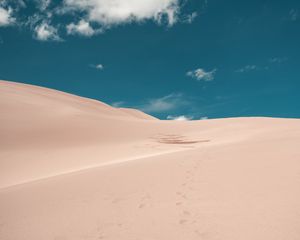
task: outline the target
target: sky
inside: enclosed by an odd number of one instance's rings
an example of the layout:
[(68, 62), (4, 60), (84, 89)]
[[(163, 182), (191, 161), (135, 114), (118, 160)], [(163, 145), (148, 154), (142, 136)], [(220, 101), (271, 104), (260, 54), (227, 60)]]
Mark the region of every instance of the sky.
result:
[(128, 107), (137, 108), (161, 119), (192, 120), (231, 117), (257, 116), (300, 118), (300, 0), (253, 0), (249, 1), (231, 0), (69, 0), (0, 0), (0, 79), (43, 86), (82, 96), (99, 100), (117, 107)]

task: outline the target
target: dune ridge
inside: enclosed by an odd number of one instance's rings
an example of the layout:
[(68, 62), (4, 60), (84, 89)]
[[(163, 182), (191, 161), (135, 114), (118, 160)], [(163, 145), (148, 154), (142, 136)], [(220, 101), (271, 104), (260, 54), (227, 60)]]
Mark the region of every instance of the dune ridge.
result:
[(136, 239), (145, 240), (185, 239), (224, 240), (265, 240), (300, 239), (300, 227), (300, 119), (250, 118), (235, 118), (193, 121), (177, 121), (159, 120), (135, 109), (115, 108), (101, 102), (46, 88), (0, 80), (0, 239), (11, 240), (37, 239), (54, 240)]

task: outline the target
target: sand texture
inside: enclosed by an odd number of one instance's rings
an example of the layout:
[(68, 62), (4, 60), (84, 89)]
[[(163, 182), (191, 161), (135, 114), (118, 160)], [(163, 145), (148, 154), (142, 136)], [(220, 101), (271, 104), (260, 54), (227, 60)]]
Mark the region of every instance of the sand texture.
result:
[(253, 118), (235, 118), (194, 121), (162, 121), (134, 109), (115, 108), (101, 102), (45, 88), (0, 80), (0, 240), (191, 240), (300, 240), (300, 119)]

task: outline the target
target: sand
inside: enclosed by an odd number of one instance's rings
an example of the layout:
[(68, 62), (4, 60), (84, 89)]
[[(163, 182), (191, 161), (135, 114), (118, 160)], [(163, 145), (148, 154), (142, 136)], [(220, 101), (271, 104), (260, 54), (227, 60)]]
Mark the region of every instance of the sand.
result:
[(134, 109), (115, 108), (101, 102), (45, 88), (0, 80), (0, 240), (94, 240), (98, 239), (131, 240), (218, 240), (300, 240), (300, 119), (255, 118), (235, 118), (194, 121), (162, 121)]

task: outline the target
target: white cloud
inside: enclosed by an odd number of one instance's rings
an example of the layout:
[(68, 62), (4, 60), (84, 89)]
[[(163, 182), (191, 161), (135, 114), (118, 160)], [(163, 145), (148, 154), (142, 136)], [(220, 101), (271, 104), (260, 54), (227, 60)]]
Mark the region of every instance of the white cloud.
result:
[(258, 69), (259, 68), (255, 65), (247, 65), (235, 71), (238, 73), (243, 73), (253, 71)]
[(91, 36), (95, 34), (101, 32), (98, 30), (94, 30), (90, 24), (90, 23), (83, 19), (76, 24), (72, 23), (68, 25), (67, 26), (67, 33), (70, 34), (77, 34), (85, 36)]
[(179, 11), (179, 0), (109, 0), (64, 0), (65, 8), (69, 11), (77, 11), (86, 13), (87, 20), (98, 23), (103, 26), (109, 26), (132, 22), (139, 22), (151, 19), (161, 24), (164, 19), (170, 26), (177, 22)]
[[(114, 26), (132, 23), (142, 23), (146, 21), (153, 21), (158, 24), (171, 26), (178, 22), (181, 23), (191, 23), (197, 15), (196, 11), (188, 15), (180, 13), (181, 8), (185, 3), (185, 1), (179, 0), (64, 0), (60, 1), (46, 0), (0, 0), (0, 26), (7, 26), (15, 22), (17, 26), (26, 27), (34, 32), (34, 37), (39, 40), (62, 40), (58, 35), (58, 29), (66, 29), (65, 33), (72, 35), (80, 35), (90, 37), (103, 32), (108, 29)], [(25, 10), (31, 8), (30, 14)], [(64, 23), (67, 18), (69, 23)]]
[(7, 26), (13, 23), (14, 23), (15, 20), (16, 19), (12, 17), (13, 12), (11, 8), (10, 7), (7, 9), (3, 7), (0, 6), (0, 27), (3, 26)]
[(187, 104), (189, 103), (187, 101), (183, 99), (182, 94), (174, 93), (160, 98), (152, 99), (148, 100), (147, 103), (141, 106), (137, 107), (138, 108), (145, 112), (153, 113), (154, 112), (161, 112), (170, 111)]
[(182, 121), (188, 121), (193, 119), (193, 117), (182, 115), (178, 116), (174, 116), (171, 115), (167, 116), (168, 121), (169, 120)]
[(101, 64), (97, 64), (95, 67), (95, 68), (100, 70), (104, 69), (104, 66)]
[(103, 70), (104, 68), (103, 64), (99, 64), (93, 65), (94, 64), (90, 65), (91, 67), (96, 69), (99, 70)]
[(187, 72), (186, 75), (196, 79), (199, 80), (210, 81), (214, 80), (214, 79), (217, 69), (213, 69), (212, 71), (205, 71), (204, 69), (200, 68), (198, 68), (198, 69), (190, 71)]
[(50, 40), (59, 41), (62, 39), (58, 36), (57, 29), (45, 22), (40, 23), (42, 24), (36, 26), (34, 30), (35, 30), (35, 35), (38, 40), (45, 41)]

